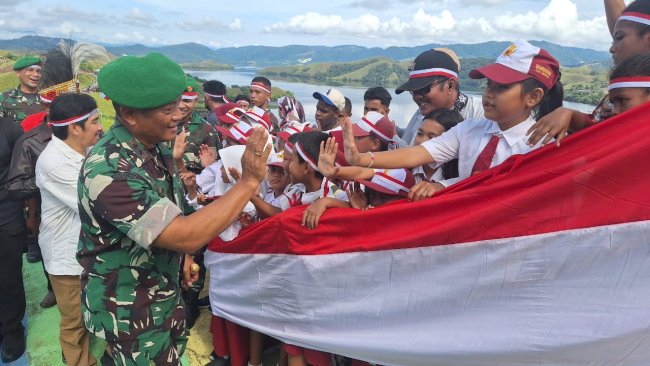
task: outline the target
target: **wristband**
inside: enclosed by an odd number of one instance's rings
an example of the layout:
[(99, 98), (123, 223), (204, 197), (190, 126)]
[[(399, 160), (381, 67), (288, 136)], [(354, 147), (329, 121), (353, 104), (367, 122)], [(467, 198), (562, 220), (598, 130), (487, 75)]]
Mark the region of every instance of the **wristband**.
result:
[(371, 168), (374, 164), (375, 160), (375, 156), (374, 156), (373, 152), (369, 152), (371, 151), (367, 152), (367, 154), (370, 154), (371, 160), (368, 166), (367, 167), (367, 168)]

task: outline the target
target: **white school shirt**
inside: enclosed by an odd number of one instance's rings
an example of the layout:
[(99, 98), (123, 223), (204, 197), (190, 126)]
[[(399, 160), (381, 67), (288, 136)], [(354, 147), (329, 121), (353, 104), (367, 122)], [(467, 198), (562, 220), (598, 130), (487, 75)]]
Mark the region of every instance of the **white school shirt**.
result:
[(432, 156), (438, 166), (451, 160), (458, 158), (459, 177), (438, 182), (446, 187), (470, 176), (473, 167), (478, 157), (494, 134), (501, 137), (490, 167), (500, 164), (514, 154), (524, 154), (541, 147), (541, 140), (533, 147), (528, 146), (526, 132), (536, 122), (531, 114), (528, 119), (505, 131), (500, 130), (497, 123), (484, 118), (464, 121), (441, 135), (421, 144)]
[(419, 166), (412, 169), (412, 174), (414, 175), (415, 183), (419, 183), (423, 181), (432, 182), (437, 182), (442, 181), (444, 180), (444, 176), (441, 168), (439, 167), (428, 180), (426, 177), (423, 167), (424, 166)]
[[(415, 112), (408, 124), (402, 138), (396, 142), (398, 142), (398, 147), (414, 146), (418, 130), (423, 123), (424, 117), (420, 112), (419, 107)], [(476, 119), (480, 119), (484, 118), (484, 112), (482, 102), (482, 97), (472, 97), (467, 97), (467, 102), (464, 108), (459, 111), (464, 120)]]
[(56, 136), (52, 136), (52, 139), (40, 155), (36, 163), (35, 170), (36, 184), (40, 190), (41, 200), (41, 220), (38, 239), (45, 267), (48, 273), (55, 275), (66, 275), (77, 276), (81, 274), (82, 268), (77, 261), (76, 255), (81, 227), (78, 206), (77, 184), (81, 168), (85, 157), (70, 147)]
[(310, 204), (320, 198), (325, 197), (329, 197), (348, 202), (348, 198), (346, 192), (342, 190), (335, 184), (331, 182), (328, 178), (323, 178), (321, 186), (318, 191), (310, 192), (306, 192), (302, 194), (301, 200), (302, 204)]

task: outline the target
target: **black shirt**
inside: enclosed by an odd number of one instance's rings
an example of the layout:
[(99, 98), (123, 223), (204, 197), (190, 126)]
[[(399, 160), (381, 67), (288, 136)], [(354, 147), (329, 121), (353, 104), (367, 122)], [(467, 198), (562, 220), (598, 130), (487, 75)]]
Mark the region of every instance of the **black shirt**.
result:
[[(23, 133), (22, 129), (12, 119), (6, 118), (0, 118), (0, 187), (5, 186), (8, 177), (11, 164), (11, 158), (13, 149), (16, 142)], [(0, 227), (10, 226), (12, 231), (16, 233), (20, 232), (24, 227), (24, 218), (22, 208), (24, 202), (7, 199), (8, 192), (4, 188), (0, 190)]]

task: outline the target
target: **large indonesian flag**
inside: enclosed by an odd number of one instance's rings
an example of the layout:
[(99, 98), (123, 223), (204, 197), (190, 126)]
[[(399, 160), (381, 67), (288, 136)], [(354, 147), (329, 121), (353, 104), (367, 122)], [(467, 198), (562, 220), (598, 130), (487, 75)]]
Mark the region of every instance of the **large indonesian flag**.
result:
[(317, 230), (309, 231), (299, 225), (303, 208), (294, 209), (248, 228), (233, 243), (211, 243), (208, 260), (211, 270), (211, 300), (215, 314), (293, 344), (387, 365), (650, 365), (650, 107), (642, 107), (570, 137), (559, 148), (551, 145), (524, 156), (515, 156), (499, 166), (456, 185), (427, 201), (395, 204), (362, 212), (350, 209), (334, 209), (325, 213)]

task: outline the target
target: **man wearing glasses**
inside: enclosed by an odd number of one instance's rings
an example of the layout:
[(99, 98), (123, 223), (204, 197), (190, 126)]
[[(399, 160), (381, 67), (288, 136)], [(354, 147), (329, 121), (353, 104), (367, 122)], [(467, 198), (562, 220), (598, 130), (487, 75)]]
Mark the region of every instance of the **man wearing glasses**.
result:
[(475, 97), (469, 97), (459, 91), (458, 75), (460, 64), (456, 54), (450, 49), (439, 48), (426, 51), (417, 56), (409, 76), (409, 80), (395, 90), (397, 95), (405, 91), (409, 91), (418, 108), (401, 136), (402, 140), (399, 146), (413, 146), (416, 133), (426, 115), (440, 108), (445, 108), (458, 111), (466, 119), (482, 118), (484, 115), (481, 98)]

